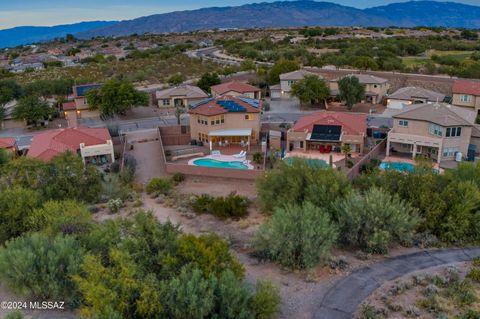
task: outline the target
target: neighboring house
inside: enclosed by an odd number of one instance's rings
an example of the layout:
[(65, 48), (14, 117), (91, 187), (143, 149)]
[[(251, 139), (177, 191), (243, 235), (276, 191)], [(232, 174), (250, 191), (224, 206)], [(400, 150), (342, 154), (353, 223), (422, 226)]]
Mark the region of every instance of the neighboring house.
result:
[(64, 114), (65, 119), (67, 119), (68, 125), (70, 127), (76, 127), (78, 118), (80, 116), (81, 112), (81, 111), (76, 109), (76, 106), (75, 101), (69, 101), (62, 103), (62, 107)]
[(198, 87), (190, 85), (181, 85), (181, 86), (160, 90), (155, 92), (155, 98), (158, 102), (158, 107), (176, 107), (178, 106), (183, 107), (200, 102), (209, 97), (203, 90)]
[(475, 116), (475, 112), (442, 103), (437, 103), (433, 104), (424, 104), (412, 106), (411, 109), (393, 116), (393, 129), (388, 133), (387, 148), (387, 156), (396, 152), (409, 154), (413, 158), (420, 154), (439, 163), (443, 161), (450, 161), (455, 159), (457, 153), (460, 152), (463, 157), (467, 156), (474, 126)]
[(70, 128), (47, 131), (34, 136), (30, 147), (27, 154), (28, 157), (36, 158), (44, 161), (48, 161), (60, 154), (70, 151), (81, 156), (84, 164), (94, 164), (98, 165), (112, 163), (115, 161), (113, 144), (109, 131), (105, 128), (87, 128), (80, 127), (76, 128)]
[(19, 128), (25, 127), (25, 122), (21, 121), (15, 121), (13, 118), (13, 112), (17, 105), (17, 101), (13, 100), (4, 105), (5, 111), (5, 116), (4, 121), (0, 123), (0, 128), (6, 129)]
[(352, 152), (363, 152), (367, 130), (367, 115), (350, 113), (322, 111), (300, 118), (292, 128), (287, 133), (287, 145), (288, 151), (300, 150), (305, 152), (312, 151), (328, 152), (333, 151), (339, 152), (342, 146), (348, 144), (351, 148)]
[(18, 150), (17, 146), (16, 139), (12, 137), (6, 137), (4, 138), (0, 137), (0, 149), (4, 149), (13, 154), (16, 154)]
[(211, 89), (212, 97), (217, 98), (215, 97), (224, 96), (222, 95), (239, 97), (241, 96), (246, 97), (252, 99), (261, 100), (261, 89), (243, 82), (236, 81), (232, 81), (212, 86)]
[(192, 140), (201, 141), (205, 143), (220, 144), (226, 143), (235, 144), (241, 144), (245, 143), (252, 144), (258, 144), (259, 140), (260, 127), (261, 107), (260, 101), (241, 97), (225, 96), (215, 98), (211, 98), (191, 106), (189, 111), (190, 117), (190, 128)]
[(351, 74), (334, 80), (330, 82), (330, 90), (332, 95), (335, 96), (339, 94), (339, 88), (338, 83), (342, 78), (347, 77), (354, 77), (358, 78), (359, 82), (365, 86), (365, 97), (363, 101), (366, 103), (377, 104), (381, 103), (383, 99), (387, 94), (390, 85), (387, 79), (382, 78), (375, 76), (367, 74)]
[(89, 107), (86, 95), (88, 91), (101, 88), (101, 84), (88, 84), (84, 85), (77, 85), (73, 87), (73, 94), (75, 105), (77, 111), (77, 117), (79, 118), (98, 117), (98, 112), (89, 110)]
[(291, 98), (290, 94), (292, 89), (293, 84), (303, 79), (307, 75), (314, 75), (322, 78), (322, 77), (314, 73), (302, 69), (299, 70), (283, 74), (280, 75), (280, 84), (272, 86), (270, 88), (271, 99), (287, 98)]
[(432, 103), (439, 102), (443, 102), (445, 98), (444, 94), (433, 91), (427, 89), (415, 87), (404, 87), (389, 95), (387, 99), (387, 107), (395, 109), (402, 109), (406, 106), (416, 104)]
[(480, 81), (462, 80), (456, 80), (453, 85), (452, 91), (453, 95), (453, 100), (452, 104), (456, 106), (472, 108), (477, 114), (480, 107)]

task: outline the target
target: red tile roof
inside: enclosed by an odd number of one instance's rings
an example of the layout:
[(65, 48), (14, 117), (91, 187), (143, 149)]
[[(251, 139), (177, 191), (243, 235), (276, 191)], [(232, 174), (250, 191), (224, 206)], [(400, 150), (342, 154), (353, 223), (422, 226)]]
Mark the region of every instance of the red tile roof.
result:
[(64, 112), (65, 111), (67, 111), (76, 110), (76, 106), (74, 101), (68, 101), (70, 102), (66, 102), (62, 104)]
[(454, 94), (466, 94), (471, 95), (480, 96), (480, 81), (459, 80), (458, 80), (454, 82), (453, 88), (452, 90)]
[[(243, 108), (246, 111), (234, 113), (261, 113), (261, 104), (258, 100), (254, 100), (229, 96), (223, 96), (213, 99), (209, 99), (191, 106), (191, 108), (189, 111), (190, 114), (197, 114), (207, 116), (211, 116), (229, 113), (232, 113), (229, 109), (221, 105), (221, 103), (228, 102), (233, 102), (237, 105)], [(259, 106), (255, 107), (253, 103), (258, 103)]]
[(337, 125), (342, 126), (342, 130), (343, 134), (354, 135), (359, 135), (366, 134), (367, 126), (367, 114), (358, 114), (338, 112), (333, 112), (323, 111), (300, 118), (293, 127), (293, 131), (302, 132), (306, 130), (311, 133), (314, 125)]
[(260, 89), (254, 86), (250, 85), (246, 83), (236, 81), (232, 81), (232, 82), (223, 83), (218, 85), (213, 86), (212, 85), (211, 90), (219, 95), (222, 95), (231, 91), (240, 93), (242, 94), (252, 92), (257, 92), (261, 91)]
[(11, 137), (6, 137), (8, 138), (0, 138), (0, 149), (2, 149), (11, 148), (15, 146), (16, 142), (15, 138)]
[(103, 128), (85, 128), (80, 127), (76, 128), (71, 128), (54, 130), (39, 134), (34, 136), (32, 142), (31, 146), (27, 154), (28, 157), (32, 157), (47, 161), (51, 160), (55, 156), (68, 151), (75, 153), (80, 149), (80, 144), (83, 143), (87, 146), (105, 144), (111, 137), (107, 129)]

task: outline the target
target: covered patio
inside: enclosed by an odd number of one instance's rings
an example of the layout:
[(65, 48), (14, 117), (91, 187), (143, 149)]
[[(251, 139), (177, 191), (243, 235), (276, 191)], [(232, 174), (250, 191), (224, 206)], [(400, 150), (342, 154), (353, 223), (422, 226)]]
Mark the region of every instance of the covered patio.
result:
[(211, 152), (214, 148), (221, 147), (228, 147), (231, 145), (236, 145), (242, 147), (240, 148), (246, 147), (250, 152), (252, 132), (252, 129), (230, 129), (226, 130), (218, 130), (209, 132), (209, 146)]

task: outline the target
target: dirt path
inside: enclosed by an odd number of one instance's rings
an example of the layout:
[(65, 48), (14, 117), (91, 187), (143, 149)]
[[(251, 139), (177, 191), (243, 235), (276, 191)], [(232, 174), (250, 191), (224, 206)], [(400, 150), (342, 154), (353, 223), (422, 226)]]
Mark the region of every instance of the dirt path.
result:
[(370, 294), (385, 283), (392, 280), (413, 272), (434, 267), (458, 262), (469, 261), (476, 257), (480, 256), (480, 248), (471, 248), (469, 249), (456, 249), (434, 250), (420, 252), (391, 258), (357, 270), (345, 277), (338, 280), (327, 292), (314, 316), (315, 319), (351, 319), (359, 306)]

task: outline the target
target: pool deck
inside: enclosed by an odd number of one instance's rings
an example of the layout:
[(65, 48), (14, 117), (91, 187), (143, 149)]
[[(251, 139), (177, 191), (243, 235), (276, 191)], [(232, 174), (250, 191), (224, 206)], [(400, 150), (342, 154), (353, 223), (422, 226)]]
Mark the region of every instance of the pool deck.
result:
[(194, 158), (188, 161), (188, 165), (198, 166), (193, 162), (200, 159), (210, 159), (222, 162), (240, 162), (247, 166), (248, 170), (252, 170), (255, 168), (254, 167), (251, 163), (251, 161), (246, 159), (246, 157), (240, 158), (235, 157), (231, 155), (225, 155), (221, 154), (223, 155), (209, 155), (204, 157), (200, 157)]

